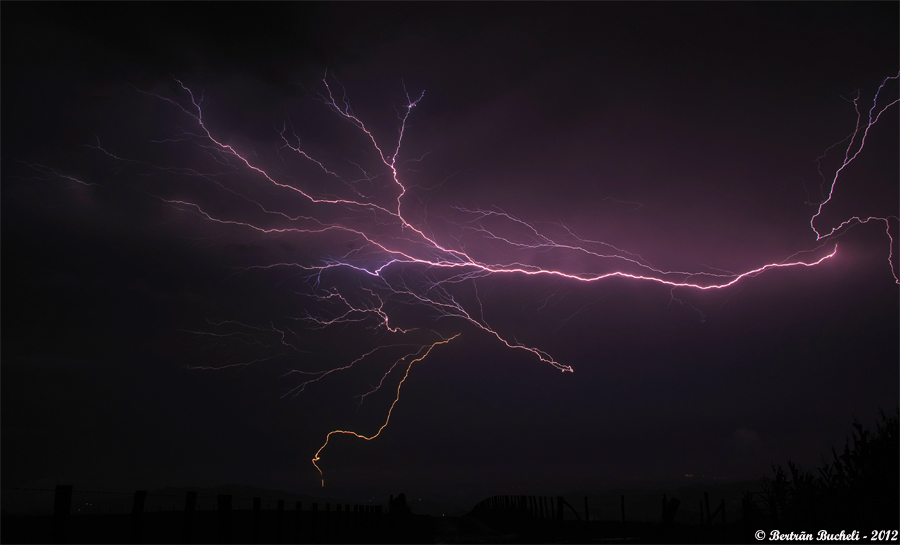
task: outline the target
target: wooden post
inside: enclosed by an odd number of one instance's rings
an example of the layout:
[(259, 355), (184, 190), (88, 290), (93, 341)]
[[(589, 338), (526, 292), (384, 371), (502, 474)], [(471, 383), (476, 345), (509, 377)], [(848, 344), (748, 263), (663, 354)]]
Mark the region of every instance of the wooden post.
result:
[(626, 535), (626, 528), (625, 505), (625, 496), (621, 494), (620, 501), (621, 514), (622, 530), (622, 537), (624, 538)]
[(218, 543), (226, 543), (230, 542), (231, 534), (231, 522), (232, 500), (232, 495), (221, 494), (217, 496), (218, 520)]
[(188, 491), (186, 494), (182, 532), (182, 543), (191, 543), (193, 522), (196, 509), (197, 491)]
[(260, 529), (261, 505), (261, 497), (253, 497), (253, 508), (251, 532), (251, 543), (259, 543), (260, 541), (259, 537)]
[(704, 495), (705, 507), (707, 524), (711, 524), (712, 523), (710, 513), (709, 500), (708, 495), (708, 491), (704, 491)]
[(336, 509), (336, 517), (335, 530), (334, 534), (337, 541), (340, 541), (340, 536), (342, 531), (343, 523), (343, 504), (337, 504)]
[[(392, 494), (389, 502), (388, 500), (388, 508), (387, 517), (388, 521), (387, 528), (388, 535), (393, 535), (395, 522), (394, 521), (394, 495)], [(483, 502), (479, 502), (475, 507), (474, 511), (479, 512)]]
[(589, 515), (588, 498), (586, 495), (584, 498), (585, 521), (585, 527), (589, 529)]
[(331, 525), (330, 521), (331, 517), (331, 507), (330, 503), (326, 503), (325, 508), (325, 515), (323, 527), (323, 542), (329, 542), (331, 535), (330, 536)]
[(139, 490), (134, 493), (133, 500), (132, 514), (131, 543), (142, 543), (142, 538), (143, 515), (147, 491), (143, 490)]
[[(667, 527), (672, 525), (679, 506), (680, 502), (677, 498), (673, 498), (666, 500), (665, 494), (663, 497), (663, 510), (661, 522), (663, 526)], [(701, 517), (702, 519), (702, 512)]]
[[(702, 499), (700, 502), (700, 523), (701, 539), (704, 543), (706, 540), (706, 530), (704, 524), (703, 509), (704, 505)], [(707, 519), (707, 523), (709, 522)]]
[(56, 484), (55, 491), (53, 517), (53, 541), (56, 543), (66, 543), (66, 536), (69, 518), (71, 513), (71, 502), (73, 485), (62, 485)]
[(665, 523), (666, 519), (667, 507), (667, 498), (665, 493), (664, 492), (662, 499), (662, 504), (661, 523)]
[(312, 503), (312, 508), (310, 524), (310, 543), (317, 543), (316, 536), (316, 530), (318, 507), (318, 503)]
[(283, 542), (283, 532), (284, 510), (284, 500), (282, 499), (277, 500), (276, 523), (276, 537), (275, 542), (279, 543)]
[(725, 501), (723, 498), (721, 501), (720, 507), (722, 514), (723, 537), (723, 542), (727, 532), (727, 522), (725, 510)]
[(295, 521), (294, 534), (293, 543), (301, 543), (302, 512), (302, 502), (297, 501), (295, 505)]

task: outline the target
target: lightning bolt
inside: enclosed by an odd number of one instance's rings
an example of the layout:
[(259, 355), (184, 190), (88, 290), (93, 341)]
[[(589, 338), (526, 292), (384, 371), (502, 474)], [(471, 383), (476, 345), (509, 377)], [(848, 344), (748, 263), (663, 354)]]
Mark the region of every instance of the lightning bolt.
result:
[[(370, 436), (366, 436), (356, 432), (347, 430), (334, 430), (328, 433), (323, 444), (314, 455), (312, 462), (321, 475), (323, 474), (317, 463), (321, 459), (320, 455), (327, 445), (333, 435), (344, 434), (353, 436), (368, 441), (370, 441), (378, 437), (387, 426), (394, 408), (399, 400), (401, 388), (408, 377), (413, 364), (423, 360), (432, 350), (436, 346), (448, 343), (459, 336), (459, 333), (451, 337), (434, 343), (429, 346), (424, 354), (410, 361), (407, 366), (403, 377), (397, 385), (396, 395), (388, 411), (387, 416), (384, 422), (374, 434)], [(321, 484), (324, 488), (324, 477)]]
[[(313, 190), (278, 168), (264, 166), (257, 156), (239, 150), (210, 128), (204, 115), (205, 98), (175, 78), (181, 94), (174, 98), (142, 90), (136, 90), (173, 107), (192, 125), (190, 130), (155, 144), (192, 145), (214, 161), (214, 170), (165, 166), (119, 156), (98, 140), (88, 147), (118, 162), (154, 172), (205, 180), (250, 206), (262, 218), (256, 221), (219, 212), (200, 202), (156, 196), (165, 204), (213, 224), (241, 229), (261, 235), (281, 234), (302, 237), (342, 236), (350, 249), (338, 255), (320, 255), (317, 262), (283, 262), (239, 268), (236, 272), (285, 268), (300, 272), (312, 289), (299, 295), (311, 298), (322, 311), (291, 317), (315, 329), (358, 323), (390, 335), (406, 335), (420, 328), (406, 328), (396, 315), (396, 308), (424, 309), (434, 321), (451, 320), (470, 324), (510, 349), (523, 352), (565, 373), (574, 370), (539, 348), (523, 344), (491, 326), (486, 320), (476, 281), (491, 276), (537, 276), (562, 279), (567, 282), (598, 283), (615, 277), (669, 286), (673, 300), (691, 306), (675, 297), (675, 290), (722, 290), (774, 269), (814, 267), (838, 255), (837, 239), (857, 224), (884, 223), (889, 249), (887, 258), (895, 283), (900, 283), (894, 264), (891, 224), (899, 217), (850, 216), (830, 228), (822, 227), (824, 210), (836, 197), (843, 172), (862, 155), (870, 131), (900, 99), (886, 100), (884, 90), (898, 81), (900, 74), (883, 79), (866, 113), (862, 114), (860, 93), (852, 100), (858, 118), (852, 134), (828, 150), (841, 148), (843, 159), (829, 180), (823, 175), (827, 193), (808, 222), (814, 235), (811, 248), (739, 273), (711, 268), (701, 271), (666, 270), (655, 266), (638, 254), (601, 241), (584, 238), (563, 224), (542, 227), (500, 209), (451, 207), (447, 213), (413, 220), (409, 202), (410, 188), (402, 178), (399, 159), (410, 116), (425, 94), (411, 95), (404, 86), (405, 101), (397, 114), (396, 140), (389, 146), (382, 143), (352, 109), (345, 88), (338, 94), (326, 73), (317, 100), (360, 135), (372, 151), (378, 170), (352, 163), (361, 177), (352, 180), (304, 146), (288, 121), (276, 130), (282, 144), (277, 153), (285, 167), (288, 156), (311, 168), (331, 184), (327, 192)], [(413, 365), (425, 359), (437, 347), (458, 338), (460, 333), (446, 338), (432, 331), (440, 340), (428, 344), (385, 344), (362, 354), (348, 364), (323, 371), (290, 371), (305, 379), (285, 395), (299, 395), (309, 386), (375, 357), (386, 348), (408, 347), (369, 391), (358, 396), (360, 403), (382, 387), (393, 370), (406, 367), (383, 424), (371, 435), (340, 429), (330, 431), (311, 461), (324, 481), (320, 457), (333, 435), (349, 435), (369, 441), (378, 437), (388, 424)], [(281, 346), (300, 352), (289, 340), (294, 334), (289, 329), (263, 328), (236, 322), (211, 323), (213, 331), (190, 331), (199, 336), (264, 347)], [(576, 272), (524, 262), (515, 256), (524, 252), (583, 257), (591, 265), (586, 271)], [(238, 172), (247, 187), (257, 184), (286, 196), (275, 205), (262, 203), (247, 189), (230, 187), (222, 179)], [(359, 278), (354, 287), (328, 286), (327, 272), (348, 270)], [(42, 165), (32, 166), (45, 176), (55, 175), (85, 185), (80, 179)], [(195, 368), (220, 369), (252, 365), (269, 357)], [(466, 302), (457, 290), (462, 285), (471, 286), (474, 296)], [(301, 204), (305, 214), (289, 213), (293, 202)], [(635, 211), (641, 203), (617, 201)]]

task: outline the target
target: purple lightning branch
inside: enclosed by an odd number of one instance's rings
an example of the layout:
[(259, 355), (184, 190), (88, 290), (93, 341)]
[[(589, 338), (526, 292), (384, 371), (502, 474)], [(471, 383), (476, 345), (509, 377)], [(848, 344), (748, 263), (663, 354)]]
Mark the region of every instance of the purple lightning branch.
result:
[[(722, 290), (773, 269), (814, 267), (838, 254), (837, 239), (855, 225), (882, 221), (888, 240), (888, 261), (895, 282), (900, 283), (894, 264), (891, 225), (898, 217), (851, 216), (830, 227), (823, 227), (823, 210), (839, 196), (842, 172), (862, 155), (869, 133), (886, 111), (900, 102), (883, 99), (884, 89), (897, 83), (900, 74), (884, 78), (866, 114), (861, 113), (859, 94), (852, 100), (858, 116), (854, 131), (839, 145), (844, 158), (827, 183), (827, 197), (818, 203), (809, 224), (814, 236), (808, 249), (779, 260), (761, 264), (743, 272), (666, 270), (655, 266), (639, 255), (605, 242), (583, 238), (566, 225), (540, 226), (498, 208), (450, 207), (444, 214), (416, 219), (411, 218), (409, 186), (402, 179), (399, 162), (410, 116), (425, 96), (405, 94), (405, 101), (397, 116), (396, 139), (386, 146), (353, 111), (345, 90), (337, 97), (327, 77), (322, 80), (326, 92), (318, 97), (324, 105), (356, 130), (371, 149), (379, 172), (352, 163), (362, 175), (357, 181), (344, 178), (338, 168), (305, 147), (287, 122), (277, 132), (283, 144), (278, 153), (290, 155), (321, 174), (329, 183), (327, 192), (311, 189), (312, 183), (300, 182), (278, 168), (265, 166), (256, 155), (239, 151), (210, 129), (204, 115), (204, 98), (177, 79), (184, 100), (139, 90), (176, 108), (194, 126), (188, 131), (156, 143), (195, 145), (222, 170), (203, 172), (143, 162), (120, 157), (98, 143), (93, 148), (118, 161), (134, 163), (179, 176), (204, 178), (243, 202), (266, 221), (250, 221), (247, 215), (230, 215), (188, 198), (159, 198), (172, 207), (194, 214), (208, 223), (236, 227), (261, 236), (279, 234), (306, 238), (338, 235), (351, 242), (337, 254), (322, 254), (306, 261), (280, 262), (240, 268), (238, 272), (254, 269), (284, 269), (298, 271), (313, 289), (304, 294), (321, 312), (303, 311), (292, 319), (314, 329), (363, 323), (381, 336), (401, 337), (418, 330), (436, 340), (422, 343), (388, 342), (359, 355), (347, 364), (322, 371), (291, 370), (287, 375), (303, 377), (286, 395), (299, 395), (310, 385), (360, 365), (383, 353), (393, 354), (389, 368), (369, 390), (357, 396), (360, 403), (384, 386), (387, 377), (400, 368), (405, 371), (383, 425), (372, 436), (344, 430), (332, 430), (312, 460), (319, 472), (320, 455), (333, 434), (346, 434), (369, 440), (378, 436), (387, 424), (411, 368), (434, 349), (459, 337), (459, 328), (446, 335), (425, 327), (408, 328), (398, 316), (399, 309), (424, 310), (436, 324), (467, 323), (486, 333), (510, 349), (526, 353), (566, 373), (574, 370), (539, 348), (524, 344), (492, 327), (485, 318), (476, 280), (492, 276), (542, 276), (577, 283), (595, 283), (617, 277), (664, 285), (674, 290)], [(210, 324), (211, 330), (191, 333), (251, 345), (272, 346), (266, 335), (274, 335), (279, 345), (301, 353), (289, 329), (254, 326), (232, 321)], [(534, 265), (526, 256), (536, 253), (577, 257), (589, 264), (582, 270)], [(287, 196), (276, 206), (261, 203), (249, 189), (260, 184)], [(330, 286), (326, 273), (344, 270), (358, 277), (354, 286)], [(242, 367), (272, 358), (264, 358), (194, 367), (200, 369)], [(240, 174), (245, 189), (236, 189), (218, 181), (224, 173)], [(304, 215), (277, 208), (290, 208), (295, 202)], [(360, 181), (368, 182), (372, 195), (364, 194)], [(42, 173), (62, 175), (48, 167), (38, 166)]]

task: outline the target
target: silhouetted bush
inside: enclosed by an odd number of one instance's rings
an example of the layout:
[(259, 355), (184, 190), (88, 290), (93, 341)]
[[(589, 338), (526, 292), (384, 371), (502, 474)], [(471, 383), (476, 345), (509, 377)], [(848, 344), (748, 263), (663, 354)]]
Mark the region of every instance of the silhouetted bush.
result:
[(814, 473), (802, 469), (789, 460), (787, 473), (781, 466), (773, 465), (774, 477), (765, 487), (765, 503), (780, 529), (815, 530), (872, 530), (896, 528), (900, 519), (900, 407), (889, 415), (882, 410), (874, 434), (854, 419), (851, 449), (850, 438), (846, 440), (842, 455), (832, 448), (833, 462), (827, 463), (823, 458), (823, 465)]

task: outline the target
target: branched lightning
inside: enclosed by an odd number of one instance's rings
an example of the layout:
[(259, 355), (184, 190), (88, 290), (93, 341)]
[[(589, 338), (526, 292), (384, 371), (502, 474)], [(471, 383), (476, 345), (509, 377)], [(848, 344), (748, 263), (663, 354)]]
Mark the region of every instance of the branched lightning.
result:
[[(408, 377), (413, 364), (423, 360), (432, 350), (436, 346), (447, 343), (459, 336), (459, 333), (449, 338), (438, 341), (428, 346), (424, 353), (420, 356), (408, 362), (403, 378), (399, 382), (397, 386), (395, 399), (390, 406), (385, 421), (374, 434), (370, 436), (366, 436), (356, 432), (347, 430), (333, 430), (327, 434), (325, 441), (315, 454), (312, 460), (313, 464), (322, 476), (322, 472), (317, 463), (320, 459), (320, 455), (331, 439), (332, 435), (341, 434), (351, 435), (355, 437), (369, 441), (377, 438), (388, 425), (393, 410), (399, 400), (400, 392), (403, 384)], [(392, 370), (399, 362), (390, 368)], [(324, 477), (322, 480), (322, 486), (324, 486)]]
[[(431, 215), (447, 227), (438, 230), (425, 219), (411, 219), (407, 196), (411, 187), (402, 180), (400, 155), (410, 116), (425, 94), (410, 95), (404, 87), (405, 101), (397, 116), (396, 140), (388, 146), (381, 142), (351, 108), (346, 89), (337, 94), (326, 76), (322, 81), (325, 92), (317, 98), (342, 121), (350, 124), (372, 148), (380, 173), (351, 162), (366, 181), (389, 180), (389, 185), (364, 193), (355, 181), (338, 174), (341, 169), (304, 148), (293, 127), (286, 122), (276, 131), (283, 145), (277, 152), (283, 163), (288, 155), (315, 170), (333, 185), (327, 192), (318, 191), (227, 143), (209, 128), (204, 117), (204, 98), (179, 80), (180, 99), (137, 90), (174, 107), (193, 124), (193, 129), (155, 143), (195, 146), (215, 161), (217, 172), (157, 165), (118, 156), (98, 141), (90, 147), (112, 159), (187, 178), (200, 177), (242, 200), (267, 219), (265, 223), (219, 212), (191, 199), (158, 197), (163, 203), (214, 224), (228, 225), (259, 235), (283, 234), (300, 237), (343, 236), (351, 249), (305, 262), (282, 262), (246, 267), (237, 270), (286, 268), (300, 271), (313, 289), (309, 296), (322, 310), (317, 315), (307, 310), (292, 318), (312, 328), (326, 328), (345, 324), (363, 324), (392, 336), (407, 334), (422, 327), (408, 327), (395, 316), (395, 309), (414, 307), (427, 313), (433, 320), (466, 323), (490, 335), (506, 347), (523, 352), (566, 373), (574, 370), (539, 348), (519, 342), (487, 323), (476, 281), (489, 276), (543, 276), (571, 282), (593, 283), (619, 277), (669, 286), (673, 301), (694, 308), (674, 295), (675, 290), (721, 290), (773, 269), (815, 267), (838, 254), (837, 238), (854, 225), (883, 222), (889, 245), (888, 259), (895, 282), (900, 283), (893, 261), (893, 239), (889, 229), (898, 216), (878, 217), (860, 215), (846, 218), (830, 229), (821, 226), (823, 209), (835, 198), (842, 172), (862, 154), (870, 130), (900, 99), (884, 100), (883, 89), (897, 81), (900, 74), (884, 78), (866, 115), (862, 115), (859, 94), (852, 100), (858, 117), (853, 133), (830, 149), (842, 147), (843, 160), (828, 182), (823, 174), (823, 197), (809, 223), (815, 237), (811, 249), (738, 273), (710, 267), (696, 271), (664, 270), (637, 254), (605, 242), (584, 238), (564, 224), (539, 225), (497, 208), (452, 207), (449, 216)], [(425, 359), (435, 348), (456, 339), (461, 333), (445, 336), (429, 329), (439, 340), (428, 343), (384, 344), (364, 353), (345, 365), (321, 371), (289, 371), (305, 378), (285, 395), (299, 395), (310, 385), (352, 368), (388, 348), (406, 348), (370, 390), (357, 396), (360, 403), (382, 387), (395, 368), (406, 368), (384, 422), (372, 436), (341, 429), (330, 431), (311, 461), (321, 475), (320, 456), (334, 434), (346, 434), (369, 441), (379, 436), (388, 424), (412, 365)], [(271, 334), (291, 350), (300, 351), (288, 339), (293, 333), (275, 327), (261, 328), (236, 322), (219, 322), (210, 330), (191, 333), (247, 344), (265, 344), (262, 334)], [(585, 272), (538, 266), (519, 256), (524, 252), (577, 256), (591, 264)], [(278, 206), (265, 205), (247, 191), (226, 186), (218, 178), (226, 174), (240, 173), (245, 184), (256, 187), (260, 184), (285, 196)], [(328, 286), (325, 274), (337, 270), (359, 275), (354, 288)], [(194, 367), (200, 369), (244, 367), (263, 359)], [(33, 165), (40, 172), (83, 182), (42, 165)], [(476, 295), (466, 300), (456, 289), (460, 284), (470, 285)], [(293, 202), (303, 204), (304, 215), (289, 212)], [(641, 203), (615, 201), (636, 211)]]

